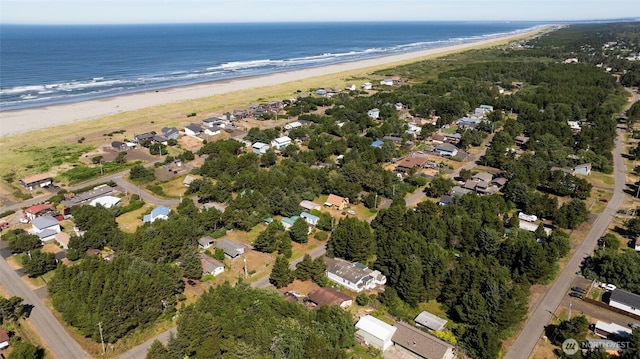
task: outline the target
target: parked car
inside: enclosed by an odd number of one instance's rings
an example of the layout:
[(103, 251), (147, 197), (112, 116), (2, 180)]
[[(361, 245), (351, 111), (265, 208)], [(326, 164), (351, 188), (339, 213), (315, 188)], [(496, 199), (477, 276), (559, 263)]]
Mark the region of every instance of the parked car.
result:
[(635, 329), (640, 328), (640, 322), (635, 322), (637, 323), (630, 323), (629, 326), (631, 329)]
[(585, 294), (587, 292), (584, 288), (576, 286), (574, 287), (572, 287), (571, 290), (579, 293)]
[(581, 299), (583, 298), (583, 294), (576, 292), (571, 292), (570, 291), (569, 296)]
[(0, 229), (3, 229), (9, 226), (9, 223), (5, 221), (1, 221), (3, 222), (0, 222)]
[(602, 283), (600, 286), (600, 288), (601, 288), (608, 291), (612, 291), (616, 289), (617, 287), (615, 285), (606, 283)]
[(19, 222), (23, 224), (28, 224), (29, 222), (30, 221), (26, 218), (23, 217), (19, 219)]

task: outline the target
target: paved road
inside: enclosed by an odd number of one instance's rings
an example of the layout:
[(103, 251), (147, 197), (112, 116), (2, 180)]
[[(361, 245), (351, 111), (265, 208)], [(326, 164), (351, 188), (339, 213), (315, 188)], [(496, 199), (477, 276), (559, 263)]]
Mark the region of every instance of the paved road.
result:
[(13, 296), (17, 296), (24, 299), (24, 303), (33, 306), (28, 320), (33, 324), (42, 339), (56, 358), (61, 359), (84, 359), (90, 357), (67, 332), (61, 323), (57, 320), (40, 299), (22, 280), (14, 270), (10, 267), (2, 256), (0, 256), (0, 284)]
[[(624, 161), (622, 157), (624, 142), (622, 130), (618, 129), (616, 144), (614, 151), (614, 173), (615, 183), (613, 195), (607, 206), (594, 222), (591, 230), (579, 246), (562, 271), (532, 312), (523, 329), (503, 359), (517, 359), (530, 357), (542, 334), (545, 326), (549, 323), (558, 307), (565, 298), (567, 292), (570, 288), (576, 272), (580, 269), (580, 265), (584, 257), (589, 256), (597, 244), (597, 240), (604, 234), (619, 208), (623, 202), (625, 195), (623, 191), (625, 187), (625, 170)], [(634, 94), (634, 102), (638, 95)]]

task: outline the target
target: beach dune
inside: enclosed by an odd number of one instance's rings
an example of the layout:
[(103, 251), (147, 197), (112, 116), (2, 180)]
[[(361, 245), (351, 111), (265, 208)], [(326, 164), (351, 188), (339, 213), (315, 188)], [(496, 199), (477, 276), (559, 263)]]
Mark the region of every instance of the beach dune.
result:
[(350, 71), (398, 64), (473, 48), (482, 47), (528, 37), (545, 30), (540, 30), (531, 33), (514, 35), (475, 42), (455, 45), (396, 55), (337, 64), (314, 68), (243, 78), (224, 80), (147, 92), (137, 93), (79, 102), (18, 110), (4, 111), (0, 112), (0, 136), (9, 136), (73, 123), (79, 121), (89, 121), (124, 112), (133, 111), (166, 104), (204, 98), (222, 94), (277, 85), (304, 79)]

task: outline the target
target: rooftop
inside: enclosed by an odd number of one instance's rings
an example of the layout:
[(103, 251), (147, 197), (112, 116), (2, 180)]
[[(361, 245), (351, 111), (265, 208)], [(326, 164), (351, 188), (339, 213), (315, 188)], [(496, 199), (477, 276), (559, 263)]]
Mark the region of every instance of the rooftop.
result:
[(414, 318), (415, 322), (423, 326), (433, 330), (439, 330), (443, 329), (447, 322), (447, 321), (433, 314), (426, 311), (424, 311)]
[(415, 353), (424, 358), (444, 358), (448, 351), (453, 351), (453, 346), (413, 326), (403, 322), (398, 322), (394, 325), (397, 329), (392, 338), (395, 343)]
[(384, 339), (382, 340), (389, 338), (394, 335), (397, 329), (393, 326), (386, 323), (370, 315), (365, 315), (355, 324), (356, 328), (363, 330), (377, 338)]
[(624, 304), (636, 308), (640, 308), (640, 295), (635, 294), (630, 292), (619, 289), (616, 289), (611, 292), (610, 301), (615, 301), (619, 303)]

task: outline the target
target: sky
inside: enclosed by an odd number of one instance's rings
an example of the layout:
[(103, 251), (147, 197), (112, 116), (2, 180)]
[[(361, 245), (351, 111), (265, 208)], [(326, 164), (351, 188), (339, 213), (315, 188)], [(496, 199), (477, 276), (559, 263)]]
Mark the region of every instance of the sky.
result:
[(601, 20), (624, 18), (640, 18), (640, 1), (635, 0), (462, 0), (246, 0), (1, 0), (0, 5), (0, 23), (35, 24), (113, 24), (162, 23), (198, 23), (336, 21), (449, 21), (453, 20), (470, 21), (556, 21)]

